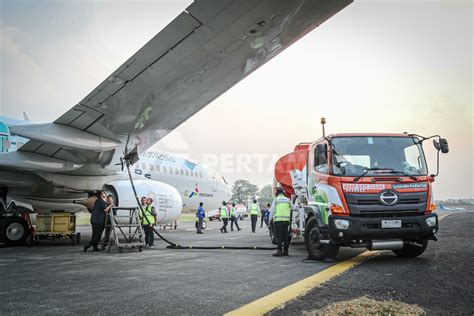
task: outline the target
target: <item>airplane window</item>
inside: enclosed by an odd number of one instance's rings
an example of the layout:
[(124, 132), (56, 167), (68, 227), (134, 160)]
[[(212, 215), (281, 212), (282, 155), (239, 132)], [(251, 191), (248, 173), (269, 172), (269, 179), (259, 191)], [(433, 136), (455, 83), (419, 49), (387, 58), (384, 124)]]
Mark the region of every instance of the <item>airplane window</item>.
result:
[(180, 169), (180, 174), (183, 175), (184, 175), (184, 170), (182, 169)]
[(195, 178), (196, 177), (198, 177), (198, 172), (196, 170), (194, 173)]
[(202, 173), (200, 171), (199, 175), (201, 179), (202, 177)]
[(175, 168), (175, 174), (179, 174), (179, 172), (178, 168)]
[(161, 172), (160, 165), (156, 165), (156, 170), (159, 172)]
[(187, 169), (185, 172), (186, 177), (187, 176), (189, 176), (189, 171)]
[(154, 169), (154, 165), (152, 164), (150, 164), (150, 171), (153, 171)]

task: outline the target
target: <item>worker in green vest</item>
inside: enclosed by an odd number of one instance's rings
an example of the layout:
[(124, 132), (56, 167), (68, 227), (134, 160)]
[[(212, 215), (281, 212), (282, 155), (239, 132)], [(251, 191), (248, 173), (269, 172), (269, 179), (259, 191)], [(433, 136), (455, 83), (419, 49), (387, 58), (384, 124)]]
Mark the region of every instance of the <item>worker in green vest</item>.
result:
[(146, 206), (142, 209), (144, 214), (141, 214), (141, 221), (142, 225), (145, 235), (145, 244), (147, 248), (154, 248), (154, 226), (157, 221), (157, 214), (155, 209), (153, 205), (153, 198), (147, 198), (145, 204), (146, 202)]
[(273, 221), (275, 238), (277, 242), (277, 252), (272, 255), (278, 257), (284, 256), (288, 256), (289, 240), (289, 225), (291, 208), (290, 204), (290, 200), (284, 194), (284, 189), (280, 187), (277, 187), (276, 194), (271, 207), (271, 210)]
[(221, 233), (227, 233), (227, 229), (228, 219), (229, 217), (227, 208), (226, 204), (228, 204), (224, 201), (221, 203), (223, 204), (220, 209), (220, 218), (223, 222), (223, 225), (221, 229), (220, 228)]
[(252, 232), (255, 233), (258, 216), (260, 213), (260, 208), (258, 204), (257, 203), (257, 199), (256, 201), (254, 198), (253, 203), (250, 204), (249, 208), (251, 219)]
[(236, 215), (236, 210), (235, 206), (236, 206), (235, 202), (233, 202), (231, 207), (230, 210), (230, 215), (231, 231), (234, 231), (233, 227), (235, 223), (235, 225), (238, 231), (240, 231), (241, 230), (238, 224), (237, 213)]

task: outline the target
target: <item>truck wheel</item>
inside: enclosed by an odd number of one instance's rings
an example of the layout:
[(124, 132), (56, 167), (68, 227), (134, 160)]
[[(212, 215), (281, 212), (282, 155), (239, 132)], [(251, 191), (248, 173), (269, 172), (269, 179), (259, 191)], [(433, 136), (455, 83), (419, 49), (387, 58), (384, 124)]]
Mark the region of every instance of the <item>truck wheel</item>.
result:
[(428, 240), (426, 239), (420, 242), (409, 242), (411, 243), (405, 245), (402, 249), (397, 250), (393, 250), (393, 251), (398, 257), (409, 258), (413, 258), (417, 257), (423, 253), (426, 249), (428, 244)]
[(339, 245), (335, 245), (321, 244), (320, 241), (322, 239), (327, 239), (323, 234), (318, 226), (316, 218), (312, 217), (306, 223), (304, 238), (306, 248), (309, 255), (309, 259), (317, 260), (321, 260), (327, 258), (334, 258), (337, 254), (339, 249)]
[(272, 244), (275, 245), (277, 244), (277, 242), (274, 234), (273, 223), (272, 223), (267, 227), (269, 228), (269, 232)]
[(23, 218), (16, 216), (10, 216), (5, 218), (0, 221), (0, 242), (4, 243), (8, 246), (18, 246), (23, 245), (30, 232), (29, 233), (29, 228), (27, 222)]

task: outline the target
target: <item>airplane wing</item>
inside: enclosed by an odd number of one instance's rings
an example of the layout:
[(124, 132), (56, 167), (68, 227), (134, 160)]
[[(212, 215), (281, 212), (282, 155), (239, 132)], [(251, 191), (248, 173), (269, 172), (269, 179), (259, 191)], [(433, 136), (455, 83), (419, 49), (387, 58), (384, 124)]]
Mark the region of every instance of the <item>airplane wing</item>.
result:
[(87, 167), (96, 174), (103, 174), (105, 168), (112, 165), (123, 152), (126, 144), (128, 149), (136, 148), (140, 154), (234, 85), (303, 36), (349, 4), (353, 0), (234, 0), (197, 0), (191, 5), (76, 105), (51, 124), (36, 124), (13, 127), (11, 132), (30, 139), (12, 158), (4, 159), (0, 164), (33, 169), (48, 167), (47, 171), (77, 172)]

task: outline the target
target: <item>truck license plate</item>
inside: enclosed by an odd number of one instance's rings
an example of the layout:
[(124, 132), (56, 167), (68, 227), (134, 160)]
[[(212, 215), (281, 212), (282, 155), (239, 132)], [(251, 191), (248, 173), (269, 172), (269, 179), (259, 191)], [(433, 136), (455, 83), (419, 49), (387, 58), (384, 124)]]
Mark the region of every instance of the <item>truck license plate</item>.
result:
[(401, 228), (401, 220), (382, 220), (381, 223), (381, 228)]

